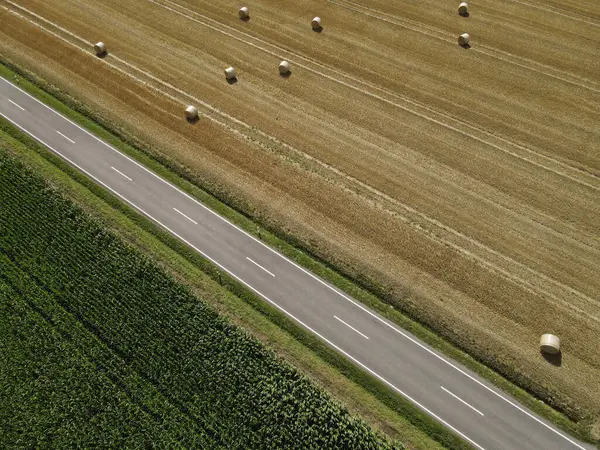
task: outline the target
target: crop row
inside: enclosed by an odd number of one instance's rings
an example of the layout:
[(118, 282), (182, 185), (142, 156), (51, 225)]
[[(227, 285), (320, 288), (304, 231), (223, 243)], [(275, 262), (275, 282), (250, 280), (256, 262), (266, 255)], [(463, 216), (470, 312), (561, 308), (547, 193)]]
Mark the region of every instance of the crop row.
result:
[(170, 447), (175, 443), (191, 448), (212, 448), (210, 436), (172, 405), (148, 383), (138, 377), (100, 343), (54, 302), (53, 298), (1, 254), (0, 259), (3, 269), (0, 275), (0, 341), (2, 345), (0, 381), (4, 395), (0, 408), (0, 421), (2, 428), (0, 448), (134, 448), (150, 444), (162, 448)]
[[(78, 334), (64, 327), (59, 341), (75, 360), (77, 354), (84, 354), (92, 366), (103, 367), (95, 371), (117, 387), (125, 375), (138, 380), (131, 399), (152, 397), (169, 405), (168, 412), (139, 403), (161, 429), (179, 429), (179, 422), (189, 424), (190, 433), (198, 433), (212, 448), (390, 448), (395, 446), (335, 402), (323, 391), (243, 331), (225, 320), (184, 286), (177, 283), (151, 261), (128, 247), (12, 158), (0, 152), (0, 250), (3, 277), (9, 289), (32, 290), (28, 295), (22, 295), (39, 324), (33, 328), (47, 334), (58, 326), (52, 318), (57, 314), (75, 323)], [(87, 379), (79, 370), (65, 369), (67, 377), (79, 382), (85, 382), (97, 390), (100, 378)], [(110, 408), (110, 402), (106, 399), (99, 408)], [(122, 422), (113, 421), (115, 434)], [(185, 447), (181, 433), (174, 433)], [(41, 338), (31, 337), (38, 344)]]

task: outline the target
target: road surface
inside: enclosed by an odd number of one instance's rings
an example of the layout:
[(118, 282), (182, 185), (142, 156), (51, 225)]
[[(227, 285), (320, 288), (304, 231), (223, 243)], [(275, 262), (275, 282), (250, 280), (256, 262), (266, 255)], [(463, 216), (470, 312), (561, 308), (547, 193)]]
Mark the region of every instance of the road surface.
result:
[(127, 203), (193, 248), (350, 359), (481, 450), (532, 449), (590, 449), (595, 448), (578, 441), (536, 416), (516, 401), (457, 363), (446, 358), (417, 339), (288, 259), (210, 210), (184, 192), (48, 107), (0, 76), (0, 115), (60, 156)]

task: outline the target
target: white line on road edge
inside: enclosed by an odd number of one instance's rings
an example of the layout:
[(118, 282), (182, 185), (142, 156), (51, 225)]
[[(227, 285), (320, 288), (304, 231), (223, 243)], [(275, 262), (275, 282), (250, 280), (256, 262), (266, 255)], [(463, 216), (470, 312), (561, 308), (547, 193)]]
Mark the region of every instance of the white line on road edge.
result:
[(341, 319), (334, 315), (333, 317), (348, 327), (368, 340), (370, 338), (364, 334), (353, 327), (345, 322)]
[(22, 110), (25, 111), (25, 109), (10, 99), (8, 99), (8, 101)]
[(465, 401), (460, 398), (456, 395), (451, 392), (442, 386), (440, 386), (442, 390), (443, 390), (461, 402), (472, 409), (476, 412), (482, 416), (484, 416), (484, 414)]
[[(18, 90), (50, 111), (73, 125), (100, 143), (180, 193), (208, 212), (245, 235), (249, 238), (286, 261), (304, 273), (365, 312), (388, 327), (406, 338), (432, 355), (470, 379), (543, 426), (572, 444), (582, 450), (587, 450), (585, 448), (524, 409), (446, 359), (379, 316), (366, 308), (285, 256), (270, 247), (263, 242), (209, 208), (171, 182), (164, 179), (149, 169), (104, 141), (94, 134), (44, 103), (19, 87), (0, 76), (0, 79)], [(18, 127), (22, 128), (2, 114), (6, 118)]]
[(197, 225), (199, 224), (188, 216), (177, 209), (175, 208), (173, 208), (175, 211), (190, 221)]
[(114, 167), (111, 166), (111, 169), (118, 173), (130, 181), (132, 181), (132, 179)]
[(246, 282), (198, 248), (181, 236), (159, 221), (122, 195), (49, 145), (35, 135), (0, 112), (0, 115), (23, 131), (28, 134), (92, 179), (152, 220), (190, 247), (233, 277), (287, 315), (335, 349), (403, 396), (437, 420), (479, 449), (486, 450), (475, 442), (424, 406), (398, 388), (358, 360), (306, 324)]
[(260, 268), (272, 276), (275, 277), (275, 275), (257, 263), (248, 257), (245, 258)]
[(76, 142), (74, 141), (59, 131), (57, 129), (57, 133), (67, 140), (71, 142), (73, 144)]

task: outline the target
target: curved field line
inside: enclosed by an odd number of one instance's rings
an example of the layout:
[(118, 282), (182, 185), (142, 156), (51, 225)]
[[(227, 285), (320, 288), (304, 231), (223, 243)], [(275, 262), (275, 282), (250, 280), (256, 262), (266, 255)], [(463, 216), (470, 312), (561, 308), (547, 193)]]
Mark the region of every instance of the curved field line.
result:
[[(592, 170), (583, 170), (538, 152), (455, 118), (448, 114), (441, 112), (412, 100), (354, 77), (345, 73), (288, 50), (276, 46), (246, 33), (242, 32), (168, 0), (162, 0), (203, 19), (217, 23), (220, 27), (229, 29), (277, 50), (286, 52), (291, 55), (317, 65), (338, 75), (370, 88), (394, 97), (416, 107), (420, 108), (483, 134), (494, 139), (497, 139), (541, 160), (552, 163), (556, 167), (551, 167), (528, 157), (495, 144), (474, 134), (415, 110), (384, 97), (298, 62), (290, 58), (286, 58), (297, 66), (342, 85), (384, 102), (390, 105), (463, 135), (505, 153), (592, 189), (600, 192), (599, 180), (591, 174)], [(224, 30), (183, 13), (155, 0), (146, 0), (172, 12), (262, 51), (270, 55), (282, 58), (281, 54), (249, 41)], [(585, 176), (589, 181), (583, 180)]]
[[(423, 234), (433, 241), (451, 248), (468, 258), (475, 261), (505, 279), (520, 286), (530, 293), (551, 298), (558, 307), (576, 315), (583, 320), (588, 319), (600, 323), (600, 318), (574, 305), (565, 299), (569, 294), (577, 296), (581, 300), (592, 305), (597, 305), (598, 301), (586, 295), (497, 251), (474, 239), (467, 236), (435, 219), (357, 179), (322, 161), (259, 130), (254, 130), (264, 137), (311, 161), (331, 171), (337, 175), (367, 190), (375, 195), (401, 207), (408, 213), (413, 216), (413, 220), (394, 211), (386, 211)], [(118, 71), (180, 104), (186, 103), (115, 65), (106, 60), (112, 58), (158, 83), (204, 106), (211, 111), (248, 129), (253, 129), (250, 125), (224, 112), (159, 78), (110, 53), (103, 62)], [(518, 269), (525, 270), (542, 281), (534, 284), (461, 246), (450, 240), (445, 239), (437, 233), (414, 222), (415, 216), (440, 230), (456, 237), (491, 255), (498, 257)], [(93, 43), (79, 36), (43, 17), (9, 0), (3, 0), (8, 3), (74, 38), (85, 45), (85, 49), (30, 19), (6, 7), (4, 9), (92, 57), (92, 53), (88, 49), (92, 47)], [(213, 118), (211, 119), (230, 131), (234, 131), (253, 143), (252, 139), (222, 122)], [(563, 291), (563, 295), (558, 296), (544, 288), (545, 284), (551, 284)]]
[[(454, 37), (439, 29), (408, 19), (397, 16), (347, 0), (326, 0), (331, 4), (404, 28), (435, 38), (444, 42), (455, 42)], [(538, 66), (558, 72), (591, 84), (595, 84), (593, 81), (571, 73), (530, 59), (525, 57), (515, 55), (490, 46), (480, 45), (471, 48), (472, 51), (482, 53), (486, 55), (529, 70), (590, 90), (595, 92), (600, 93), (600, 89), (554, 74), (543, 71), (509, 59), (494, 53), (507, 55)], [(488, 51), (481, 50), (481, 47), (485, 47)]]
[(560, 12), (560, 8), (549, 6), (544, 6), (520, 0), (507, 0), (509, 1), (527, 6), (538, 9), (555, 14), (588, 24), (596, 27), (600, 27), (600, 22), (592, 22), (588, 16), (582, 16), (586, 18), (584, 19), (573, 15)]

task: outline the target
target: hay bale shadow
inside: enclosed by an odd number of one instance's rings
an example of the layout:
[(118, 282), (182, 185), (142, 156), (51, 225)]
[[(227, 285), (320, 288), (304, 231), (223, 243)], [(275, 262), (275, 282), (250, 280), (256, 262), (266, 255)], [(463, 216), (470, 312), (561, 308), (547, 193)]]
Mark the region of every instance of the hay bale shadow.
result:
[(200, 119), (199, 115), (193, 118), (187, 118), (186, 116), (186, 121), (190, 124), (194, 124), (198, 122)]
[(231, 85), (236, 84), (238, 80), (237, 77), (233, 77), (235, 78), (227, 79), (226, 78), (227, 83)]
[(323, 28), (324, 27), (320, 26), (315, 28), (313, 27), (312, 29), (313, 31), (318, 33), (322, 33), (323, 29)]
[(464, 13), (460, 13), (460, 12), (458, 13), (461, 17), (468, 18), (470, 15), (468, 11)]
[(466, 49), (470, 49), (471, 47), (472, 46), (468, 43), (464, 44), (459, 44), (462, 48)]
[(562, 353), (560, 350), (558, 353), (554, 354), (547, 353), (540, 350), (540, 352), (544, 359), (548, 362), (554, 366), (559, 367), (562, 365)]
[(288, 78), (292, 75), (292, 71), (290, 70), (286, 73), (280, 73), (280, 77), (283, 78)]
[(250, 16), (248, 16), (246, 17), (240, 18), (240, 20), (244, 22), (248, 22), (250, 20)]
[(108, 54), (108, 52), (106, 51), (104, 51), (100, 53), (96, 53), (96, 56), (101, 59), (104, 59)]

